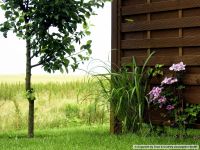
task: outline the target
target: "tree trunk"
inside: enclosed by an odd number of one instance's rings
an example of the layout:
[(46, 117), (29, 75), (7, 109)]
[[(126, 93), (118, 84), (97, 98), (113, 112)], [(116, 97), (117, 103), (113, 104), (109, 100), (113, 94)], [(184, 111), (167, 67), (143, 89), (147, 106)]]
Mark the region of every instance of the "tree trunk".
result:
[[(26, 82), (25, 86), (26, 88), (26, 92), (30, 94), (31, 90), (32, 92), (31, 83), (31, 52), (30, 41), (28, 38), (26, 41), (26, 79), (25, 83)], [(34, 100), (30, 99), (32, 98), (27, 98), (29, 103), (29, 107), (28, 120), (28, 137), (30, 138), (34, 137)]]

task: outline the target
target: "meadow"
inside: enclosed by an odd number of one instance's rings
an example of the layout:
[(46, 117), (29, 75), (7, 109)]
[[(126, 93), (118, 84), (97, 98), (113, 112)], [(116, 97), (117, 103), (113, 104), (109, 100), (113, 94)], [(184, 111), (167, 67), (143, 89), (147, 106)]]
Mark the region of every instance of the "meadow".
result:
[[(94, 123), (103, 124), (108, 122), (108, 109), (107, 105), (102, 104), (103, 99), (99, 96), (98, 92), (98, 86), (96, 81), (89, 77), (83, 76), (50, 76), (46, 75), (46, 76), (37, 75), (33, 77), (33, 87), (35, 91), (35, 126), (40, 129), (47, 128), (67, 127), (67, 126), (83, 124), (92, 124)], [(27, 126), (27, 115), (28, 103), (26, 99), (26, 94), (24, 90), (24, 75), (12, 76), (0, 76), (0, 111), (1, 109), (0, 118), (0, 131), (14, 130), (25, 129)]]
[(189, 129), (189, 136), (185, 138), (176, 137), (178, 130), (174, 129), (168, 129), (168, 134), (159, 136), (157, 134), (149, 135), (148, 130), (144, 130), (143, 135), (131, 134), (113, 135), (109, 133), (109, 103), (102, 97), (97, 80), (90, 77), (80, 76), (33, 76), (33, 87), (35, 90), (36, 101), (35, 99), (35, 138), (31, 139), (27, 139), (27, 115), (28, 103), (25, 97), (24, 86), (24, 75), (12, 76), (4, 76), (0, 76), (0, 149), (5, 150), (24, 150), (28, 149), (33, 150), (41, 150), (46, 149), (50, 150), (59, 149), (65, 149), (74, 150), (78, 149), (89, 150), (130, 150), (134, 144), (190, 144), (188, 145), (195, 144), (200, 145), (200, 130)]

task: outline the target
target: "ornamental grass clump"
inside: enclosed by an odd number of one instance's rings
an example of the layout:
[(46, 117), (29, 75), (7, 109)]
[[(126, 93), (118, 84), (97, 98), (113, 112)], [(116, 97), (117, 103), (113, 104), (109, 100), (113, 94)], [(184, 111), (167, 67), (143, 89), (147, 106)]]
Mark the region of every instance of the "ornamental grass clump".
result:
[[(134, 56), (131, 63), (122, 67), (116, 72), (111, 72), (107, 74), (103, 75), (99, 75), (101, 76), (97, 78), (100, 80), (101, 89), (106, 96), (108, 100), (112, 105), (115, 117), (121, 122), (122, 122), (122, 132), (127, 132), (142, 133), (142, 131), (144, 123), (144, 112), (147, 105), (147, 93), (149, 85), (151, 78), (157, 74), (160, 74), (159, 68), (162, 66), (158, 65), (154, 68), (148, 67), (147, 64), (151, 57), (154, 53), (151, 53), (142, 66), (137, 65)], [(106, 80), (110, 87), (106, 86)]]

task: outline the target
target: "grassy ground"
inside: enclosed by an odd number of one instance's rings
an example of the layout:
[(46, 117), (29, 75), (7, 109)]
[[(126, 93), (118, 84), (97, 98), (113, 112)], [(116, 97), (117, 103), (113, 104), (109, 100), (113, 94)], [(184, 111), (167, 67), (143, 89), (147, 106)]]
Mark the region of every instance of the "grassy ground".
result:
[[(56, 150), (54, 149), (65, 150), (131, 150), (134, 144), (146, 144), (150, 145), (155, 144), (160, 145), (165, 144), (169, 145), (174, 144), (174, 145), (183, 144), (187, 145), (196, 144), (200, 145), (200, 140), (193, 138), (183, 138), (179, 139), (175, 138), (173, 134), (161, 137), (153, 136), (140, 136), (133, 134), (129, 134), (116, 136), (109, 133), (108, 126), (96, 126), (91, 127), (87, 126), (80, 127), (75, 127), (58, 129), (38, 130), (36, 131), (36, 135), (34, 139), (26, 139), (26, 131), (16, 132), (9, 132), (0, 134), (0, 149), (5, 150)], [(192, 130), (189, 132), (196, 135), (200, 133), (200, 132), (196, 130)]]
[(109, 128), (108, 124), (109, 118), (109, 110), (106, 105), (101, 105), (104, 103), (102, 97), (98, 96), (98, 85), (94, 80), (88, 81), (88, 78), (67, 76), (34, 76), (33, 85), (35, 92), (36, 99), (35, 104), (35, 128), (36, 130), (34, 139), (27, 139), (27, 125), (28, 103), (25, 97), (24, 88), (24, 76), (21, 75), (17, 76), (0, 76), (0, 150), (46, 150), (44, 149), (53, 150), (57, 149), (60, 150), (74, 150), (78, 149), (85, 150), (131, 150), (133, 144), (200, 144), (200, 130), (190, 130), (189, 133), (190, 136), (186, 138), (176, 138), (175, 136), (177, 131), (173, 129), (168, 131), (168, 134), (160, 137), (155, 135), (151, 136), (143, 135), (128, 134), (117, 136), (109, 134)]

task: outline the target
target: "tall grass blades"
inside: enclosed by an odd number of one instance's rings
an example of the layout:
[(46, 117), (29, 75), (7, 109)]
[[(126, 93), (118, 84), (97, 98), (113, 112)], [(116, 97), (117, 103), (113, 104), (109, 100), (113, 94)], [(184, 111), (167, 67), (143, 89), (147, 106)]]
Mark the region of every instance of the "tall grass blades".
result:
[[(103, 98), (97, 94), (98, 90), (97, 91), (98, 86), (97, 82), (89, 77), (73, 78), (73, 80), (67, 81), (65, 78), (60, 81), (56, 76), (55, 80), (59, 80), (58, 82), (53, 82), (49, 80), (41, 83), (41, 79), (37, 82), (32, 85), (35, 91), (36, 100), (35, 103), (35, 124), (37, 128), (47, 128), (62, 127), (87, 124), (103, 124), (108, 123), (109, 117), (107, 107), (103, 105)], [(27, 108), (28, 103), (26, 99), (26, 94), (24, 90), (24, 84), (20, 83), (12, 82), (8, 82), (5, 80), (0, 83), (0, 131), (22, 129), (26, 128), (27, 124)], [(9, 79), (12, 77), (10, 76)]]
[[(143, 66), (138, 66), (133, 56), (132, 63), (122, 67), (118, 72), (113, 72), (109, 71), (108, 74), (97, 76), (102, 91), (107, 98), (108, 101), (113, 104), (115, 115), (123, 124), (123, 132), (140, 132), (142, 128), (143, 124), (143, 116), (146, 103), (147, 88), (149, 84), (148, 84), (151, 77), (151, 74), (149, 74), (149, 70), (146, 65), (154, 53), (151, 53), (144, 63)], [(110, 86), (107, 86), (109, 82)]]

